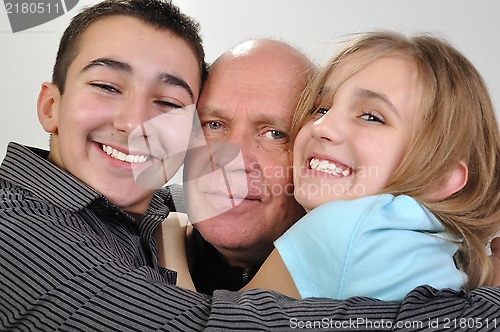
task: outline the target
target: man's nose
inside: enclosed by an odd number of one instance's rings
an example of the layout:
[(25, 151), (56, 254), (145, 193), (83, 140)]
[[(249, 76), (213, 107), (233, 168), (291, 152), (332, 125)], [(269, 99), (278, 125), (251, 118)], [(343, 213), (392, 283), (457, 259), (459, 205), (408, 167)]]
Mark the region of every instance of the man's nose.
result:
[(242, 151), (240, 146), (231, 142), (227, 141), (221, 141), (217, 142), (209, 142), (209, 148), (211, 156), (211, 160), (214, 170), (217, 169), (223, 168), (228, 171), (233, 171), (244, 170), (246, 169)]
[[(219, 167), (223, 167), (228, 171), (238, 171), (243, 170), (248, 174), (256, 169), (257, 162), (256, 153), (259, 148), (258, 143), (252, 133), (245, 132), (244, 130), (232, 130), (225, 138), (224, 142), (218, 142), (212, 150), (215, 165)], [(210, 142), (211, 146), (214, 142)]]

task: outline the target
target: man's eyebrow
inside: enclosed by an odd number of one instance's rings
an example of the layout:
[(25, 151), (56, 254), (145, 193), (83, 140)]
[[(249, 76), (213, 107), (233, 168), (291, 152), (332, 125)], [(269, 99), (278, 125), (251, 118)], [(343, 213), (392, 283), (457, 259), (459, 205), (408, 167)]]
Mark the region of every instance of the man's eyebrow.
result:
[(223, 111), (218, 108), (211, 105), (205, 105), (202, 107), (198, 107), (198, 111), (200, 116), (212, 118), (223, 119), (225, 118), (224, 113)]
[(359, 88), (361, 89), (357, 89), (355, 95), (361, 98), (370, 99), (374, 99), (379, 100), (386, 104), (393, 113), (398, 117), (399, 117), (399, 113), (397, 109), (387, 96), (385, 94), (379, 93), (370, 90)]
[(275, 127), (281, 131), (289, 131), (289, 127), (283, 125), (287, 122), (287, 118), (288, 117), (284, 116), (279, 117), (273, 116), (275, 114), (260, 114), (257, 119), (258, 123), (262, 125), (266, 125), (268, 126)]
[[(275, 117), (271, 115), (263, 114), (257, 114), (253, 120), (251, 120), (254, 124), (263, 125), (274, 127), (279, 131), (283, 131), (289, 134), (290, 128), (283, 124), (287, 123), (286, 117)], [(200, 117), (205, 119), (232, 121), (232, 118), (229, 118), (223, 109), (209, 105), (204, 105), (203, 107), (199, 107), (198, 110)], [(248, 109), (245, 111), (250, 112)]]
[(186, 81), (172, 74), (168, 73), (161, 73), (160, 75), (160, 79), (161, 81), (171, 85), (178, 86), (186, 90), (190, 97), (194, 104), (194, 95), (193, 91), (189, 85)]
[(126, 63), (112, 59), (108, 58), (100, 58), (90, 61), (82, 70), (82, 72), (86, 71), (95, 67), (109, 67), (109, 68), (127, 72), (132, 72), (132, 69), (130, 65)]

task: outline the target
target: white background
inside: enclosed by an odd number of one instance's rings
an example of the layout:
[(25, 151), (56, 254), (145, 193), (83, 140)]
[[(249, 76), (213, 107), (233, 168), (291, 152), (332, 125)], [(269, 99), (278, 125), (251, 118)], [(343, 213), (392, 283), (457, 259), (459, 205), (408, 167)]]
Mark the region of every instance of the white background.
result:
[[(184, 12), (192, 16), (200, 22), (208, 62), (212, 61), (222, 52), (238, 43), (254, 37), (271, 37), (281, 39), (297, 46), (313, 58), (320, 65), (333, 54), (341, 37), (352, 33), (369, 30), (390, 29), (406, 33), (429, 32), (442, 36), (449, 40), (475, 64), (487, 83), (499, 117), (500, 117), (500, 0), (352, 0), (348, 1), (328, 0), (173, 0)], [(48, 148), (48, 136), (39, 125), (36, 114), (36, 101), (41, 82), (50, 80), (59, 39), (72, 16), (85, 6), (98, 1), (82, 1), (68, 13), (43, 25), (22, 32), (12, 33), (4, 5), (0, 3), (0, 103), (0, 161), (4, 157), (7, 143), (13, 141), (44, 148)]]

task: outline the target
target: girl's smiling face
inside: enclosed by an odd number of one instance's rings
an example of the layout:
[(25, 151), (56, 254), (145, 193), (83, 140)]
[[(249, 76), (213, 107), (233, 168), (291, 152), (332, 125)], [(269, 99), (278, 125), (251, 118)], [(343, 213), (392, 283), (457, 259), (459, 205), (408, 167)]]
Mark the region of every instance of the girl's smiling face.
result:
[(333, 200), (348, 200), (379, 193), (387, 184), (402, 160), (416, 127), (419, 92), (416, 70), (407, 57), (396, 55), (387, 55), (375, 60), (341, 82), (345, 65), (341, 65), (334, 69), (326, 81), (323, 89), (323, 93), (307, 123), (301, 128), (295, 140), (293, 161), (294, 170), (295, 198), (308, 211), (320, 205)]

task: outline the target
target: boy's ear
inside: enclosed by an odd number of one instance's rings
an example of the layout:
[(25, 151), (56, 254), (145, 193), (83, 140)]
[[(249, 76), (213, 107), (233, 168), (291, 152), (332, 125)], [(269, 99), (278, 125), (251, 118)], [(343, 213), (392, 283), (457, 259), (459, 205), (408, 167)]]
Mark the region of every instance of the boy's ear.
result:
[(44, 82), (41, 87), (38, 98), (37, 105), (37, 112), (39, 121), (46, 132), (51, 134), (57, 132), (57, 118), (58, 112), (57, 108), (59, 107), (60, 97), (61, 96), (58, 88), (52, 83)]
[(461, 160), (458, 165), (454, 168), (448, 178), (443, 181), (440, 181), (438, 185), (432, 193), (430, 194), (429, 199), (433, 201), (439, 201), (447, 198), (459, 191), (464, 187), (467, 182), (468, 178), (468, 169), (466, 164)]

